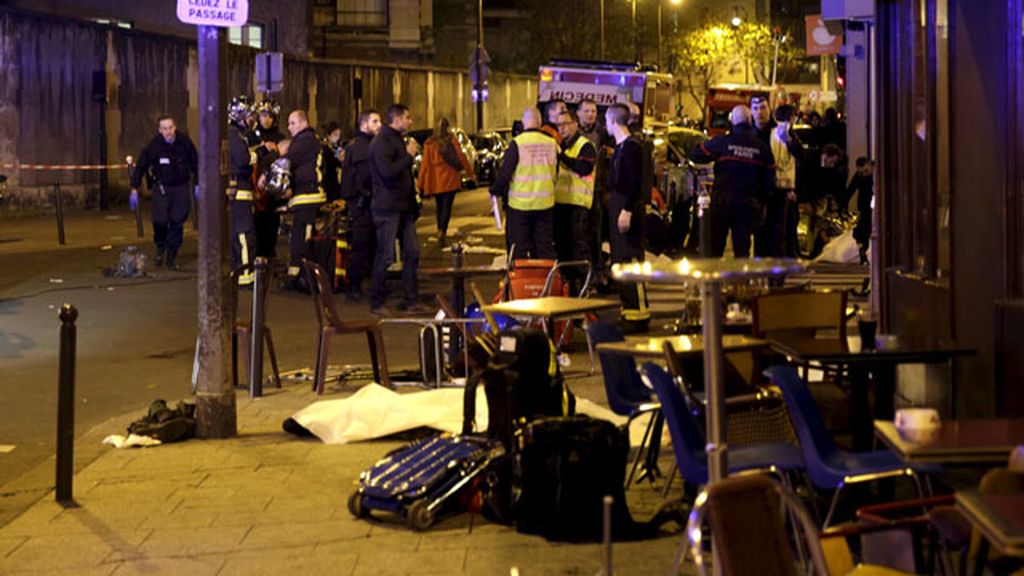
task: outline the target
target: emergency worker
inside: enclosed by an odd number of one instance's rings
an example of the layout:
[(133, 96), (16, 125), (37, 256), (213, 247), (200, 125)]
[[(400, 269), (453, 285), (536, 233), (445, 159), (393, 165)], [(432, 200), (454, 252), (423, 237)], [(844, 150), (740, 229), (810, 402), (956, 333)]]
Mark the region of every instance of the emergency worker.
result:
[(555, 259), (553, 231), (553, 211), (558, 158), (558, 146), (553, 138), (540, 130), (541, 120), (539, 111), (533, 107), (527, 107), (522, 114), (523, 132), (513, 138), (503, 157), (501, 168), (489, 191), (494, 202), (499, 198), (507, 198), (507, 220), (508, 240), (512, 249), (512, 258)]
[[(227, 109), (228, 119), (229, 184), (226, 192), (228, 197), (233, 268), (251, 263), (256, 250), (253, 218), (253, 172), (256, 161), (255, 149), (249, 147), (246, 137), (248, 132), (252, 109), (248, 96), (242, 95), (232, 99)], [(238, 279), (239, 284), (244, 286), (251, 285), (255, 276), (251, 271), (240, 275)]]
[[(609, 185), (610, 193), (608, 207), (610, 234), (611, 259), (613, 263), (641, 262), (645, 260), (644, 241), (644, 228), (645, 208), (649, 201), (649, 191), (644, 182), (644, 168), (643, 145), (629, 127), (629, 108), (621, 104), (613, 104), (606, 112), (606, 126), (617, 144), (612, 158)], [(647, 330), (650, 318), (650, 312), (645, 284), (621, 282), (619, 286), (622, 309), (620, 324), (624, 332), (633, 333)]]
[(540, 129), (555, 139), (556, 143), (560, 144), (561, 137), (557, 127), (558, 117), (561, 113), (567, 110), (567, 106), (564, 100), (556, 99), (548, 102), (545, 106), (545, 118)]
[(138, 208), (138, 191), (143, 175), (147, 177), (153, 203), (152, 216), (154, 241), (156, 248), (154, 262), (156, 266), (165, 265), (170, 270), (178, 270), (176, 257), (183, 241), (183, 225), (189, 214), (191, 201), (188, 194), (193, 193), (198, 196), (198, 185), (190, 191), (190, 182), (198, 179), (198, 162), (197, 151), (188, 136), (177, 131), (174, 119), (168, 115), (158, 118), (158, 133), (140, 153), (136, 169), (132, 172), (131, 181), (130, 204), (133, 211)]
[(373, 187), (369, 153), (371, 141), (381, 131), (381, 118), (378, 110), (366, 109), (357, 118), (359, 133), (346, 145), (342, 171), (341, 196), (346, 202), (348, 214), (348, 227), (351, 236), (347, 275), (348, 280), (347, 299), (351, 301), (359, 301), (363, 298), (362, 281), (370, 276), (376, 248), (375, 232), (371, 210), (371, 199)]
[(301, 262), (307, 242), (314, 235), (317, 216), (320, 206), (326, 202), (326, 196), (321, 185), (321, 145), (313, 129), (309, 126), (308, 117), (304, 110), (295, 110), (289, 113), (287, 127), (293, 139), (287, 153), (282, 157), (289, 161), (291, 173), (291, 194), (288, 200), (288, 207), (293, 217), (289, 245), (288, 280), (285, 287), (295, 289), (299, 288), (298, 280), (301, 270)]
[(711, 257), (721, 257), (724, 252), (727, 237), (731, 234), (733, 251), (736, 258), (750, 258), (751, 237), (756, 223), (762, 218), (764, 207), (775, 186), (774, 158), (769, 147), (759, 139), (750, 121), (751, 112), (745, 105), (735, 106), (730, 115), (732, 130), (727, 134), (718, 136), (695, 147), (690, 154), (690, 159), (697, 163), (714, 162), (715, 181), (711, 207), (711, 224), (712, 228)]
[[(256, 171), (262, 175), (279, 156), (277, 144), (286, 138), (277, 124), (280, 113), (280, 105), (273, 100), (263, 100), (254, 107), (256, 121), (252, 131), (249, 135), (249, 145), (255, 148), (257, 156)], [(254, 228), (256, 240), (256, 255), (271, 258), (275, 258), (278, 231), (280, 226), (280, 214), (278, 210), (278, 204), (267, 196), (262, 189), (256, 186), (254, 192)]]
[(583, 99), (577, 111), (581, 134), (594, 146), (596, 154), (594, 180), (595, 184), (594, 197), (589, 216), (590, 238), (591, 242), (589, 256), (592, 263), (594, 283), (597, 289), (607, 289), (607, 273), (602, 248), (603, 241), (607, 236), (607, 228), (605, 218), (608, 196), (607, 182), (608, 162), (614, 148), (614, 143), (599, 118), (598, 107), (594, 99)]
[[(562, 139), (555, 193), (554, 219), (559, 223), (555, 230), (555, 247), (559, 261), (590, 260), (590, 211), (594, 199), (596, 151), (593, 144), (579, 132), (576, 116), (570, 110), (559, 114), (557, 125)], [(583, 280), (580, 268), (568, 268), (565, 273), (570, 282), (572, 295), (578, 294)]]

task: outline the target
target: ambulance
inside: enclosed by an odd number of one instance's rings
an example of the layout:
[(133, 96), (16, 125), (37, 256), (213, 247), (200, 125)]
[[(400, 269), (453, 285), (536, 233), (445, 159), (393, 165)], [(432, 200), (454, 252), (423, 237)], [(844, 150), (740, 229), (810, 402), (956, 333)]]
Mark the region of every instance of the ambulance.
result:
[(555, 60), (539, 68), (538, 106), (542, 108), (550, 101), (560, 99), (566, 102), (574, 110), (582, 101), (590, 99), (596, 102), (601, 115), (608, 106), (617, 103), (636, 102), (641, 108), (644, 126), (648, 127), (654, 123), (666, 123), (673, 111), (672, 75), (646, 70), (637, 64), (572, 60)]

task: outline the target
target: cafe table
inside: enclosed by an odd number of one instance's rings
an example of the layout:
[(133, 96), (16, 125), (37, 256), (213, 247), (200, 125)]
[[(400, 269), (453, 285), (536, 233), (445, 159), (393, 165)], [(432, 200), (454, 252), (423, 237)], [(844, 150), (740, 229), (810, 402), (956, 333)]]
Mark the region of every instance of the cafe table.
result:
[(1024, 557), (1024, 493), (999, 494), (983, 493), (977, 490), (968, 490), (955, 492), (956, 507), (973, 526), (978, 529), (983, 536), (1003, 554), (1018, 557)]
[(482, 311), (489, 313), (498, 313), (516, 317), (541, 318), (547, 320), (549, 336), (553, 342), (557, 342), (555, 323), (559, 320), (597, 311), (620, 308), (619, 300), (582, 298), (558, 296), (517, 299), (483, 306)]
[[(885, 335), (878, 336), (875, 349), (851, 348), (846, 340), (835, 337), (818, 338), (814, 337), (781, 335), (769, 338), (772, 348), (799, 364), (815, 363), (828, 367), (849, 369), (850, 398), (853, 432), (853, 447), (855, 451), (868, 451), (873, 447), (873, 420), (892, 420), (894, 415), (895, 377), (896, 366), (900, 364), (919, 364), (948, 363), (958, 356), (974, 354), (973, 349), (959, 346), (954, 342), (923, 336), (909, 337)], [(872, 404), (870, 390), (872, 378), (874, 382), (874, 403)], [(955, 407), (955, 388), (950, 391), (951, 403)]]
[(793, 259), (754, 258), (750, 259), (684, 259), (676, 261), (655, 263), (639, 262), (612, 265), (612, 277), (618, 281), (681, 285), (700, 284), (703, 342), (711, 344), (704, 347), (704, 382), (707, 393), (707, 426), (709, 482), (714, 483), (727, 475), (727, 457), (723, 368), (721, 291), (724, 284), (738, 282), (748, 282), (753, 279), (774, 277), (803, 272), (806, 266)]
[(951, 465), (1005, 465), (1016, 446), (1024, 444), (1024, 418), (1009, 419), (976, 419), (943, 421), (935, 435), (925, 442), (912, 442), (903, 438), (891, 420), (875, 420), (874, 425), (877, 437), (907, 463), (933, 463)]
[[(672, 336), (644, 337), (630, 336), (621, 341), (601, 343), (597, 347), (598, 352), (616, 355), (630, 356), (639, 359), (664, 359), (664, 346), (666, 342), (671, 344), (675, 353), (681, 355), (693, 356), (703, 354), (704, 348), (704, 338), (699, 335), (676, 335)], [(727, 352), (734, 352), (763, 349), (769, 346), (768, 341), (743, 335), (733, 334), (724, 334), (722, 338), (722, 348)]]

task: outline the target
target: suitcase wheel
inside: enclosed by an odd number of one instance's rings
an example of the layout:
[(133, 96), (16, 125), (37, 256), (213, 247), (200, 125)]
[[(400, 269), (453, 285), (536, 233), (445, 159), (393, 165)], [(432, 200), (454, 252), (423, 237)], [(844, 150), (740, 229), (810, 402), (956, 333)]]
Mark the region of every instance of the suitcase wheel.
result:
[(369, 515), (369, 511), (364, 506), (362, 494), (357, 490), (352, 493), (347, 502), (349, 512), (356, 518), (364, 518)]
[(434, 512), (428, 508), (428, 502), (424, 499), (420, 499), (415, 502), (408, 508), (406, 516), (407, 525), (412, 529), (418, 531), (424, 531), (430, 528), (433, 524), (436, 518)]

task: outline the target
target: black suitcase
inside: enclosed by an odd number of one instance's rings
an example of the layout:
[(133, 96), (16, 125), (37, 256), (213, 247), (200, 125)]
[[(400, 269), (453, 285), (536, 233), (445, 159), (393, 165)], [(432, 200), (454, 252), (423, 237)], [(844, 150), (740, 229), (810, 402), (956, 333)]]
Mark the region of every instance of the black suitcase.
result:
[(525, 533), (538, 534), (552, 541), (597, 542), (602, 538), (602, 501), (607, 494), (613, 497), (612, 523), (614, 539), (621, 540), (639, 538), (648, 535), (632, 519), (625, 500), (624, 484), (629, 442), (626, 432), (610, 422), (583, 416), (538, 419), (517, 430), (512, 483), (512, 512), (517, 530)]

